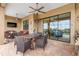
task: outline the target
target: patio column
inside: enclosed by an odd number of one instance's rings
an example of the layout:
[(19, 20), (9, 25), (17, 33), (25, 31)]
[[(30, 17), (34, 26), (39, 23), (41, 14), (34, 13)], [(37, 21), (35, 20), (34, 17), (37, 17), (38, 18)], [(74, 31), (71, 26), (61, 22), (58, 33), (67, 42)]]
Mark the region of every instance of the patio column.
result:
[(0, 44), (3, 44), (4, 40), (4, 34), (5, 28), (4, 30), (5, 26), (4, 24), (5, 22), (4, 13), (4, 9), (1, 5), (0, 3)]
[(34, 31), (37, 32), (38, 31), (37, 26), (38, 28), (38, 19), (36, 19), (36, 15), (34, 14), (33, 14), (29, 16), (29, 33), (33, 33)]
[(75, 4), (74, 4), (71, 10), (72, 10), (71, 13), (71, 39), (70, 43), (74, 45), (75, 43), (75, 37), (74, 39), (75, 35), (76, 25), (76, 15)]
[(29, 33), (33, 33), (34, 29), (34, 18), (32, 14), (30, 17), (29, 15)]

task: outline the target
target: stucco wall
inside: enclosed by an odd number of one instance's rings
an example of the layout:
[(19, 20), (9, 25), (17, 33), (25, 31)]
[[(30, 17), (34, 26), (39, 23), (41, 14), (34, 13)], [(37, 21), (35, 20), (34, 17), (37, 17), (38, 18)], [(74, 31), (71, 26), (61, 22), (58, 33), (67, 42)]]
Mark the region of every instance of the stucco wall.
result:
[(75, 26), (77, 31), (79, 31), (79, 4), (76, 4), (76, 26)]
[[(13, 30), (17, 31), (17, 32), (21, 30), (21, 26), (22, 26), (21, 22), (22, 20), (21, 19), (17, 20), (16, 19), (15, 17), (7, 16), (5, 16), (5, 31), (9, 30)], [(7, 22), (12, 22), (17, 23), (17, 27), (7, 27)]]
[(4, 33), (5, 27), (4, 23), (5, 21), (4, 12), (4, 8), (0, 7), (0, 44), (3, 44), (4, 40)]

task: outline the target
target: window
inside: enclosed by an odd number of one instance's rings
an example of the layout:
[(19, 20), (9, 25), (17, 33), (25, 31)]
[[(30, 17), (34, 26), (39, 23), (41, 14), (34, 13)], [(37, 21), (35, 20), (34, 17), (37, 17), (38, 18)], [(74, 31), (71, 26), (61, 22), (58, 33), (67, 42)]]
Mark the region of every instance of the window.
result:
[(29, 24), (28, 20), (24, 20), (26, 21), (23, 21), (23, 28), (24, 30), (28, 30), (29, 26)]

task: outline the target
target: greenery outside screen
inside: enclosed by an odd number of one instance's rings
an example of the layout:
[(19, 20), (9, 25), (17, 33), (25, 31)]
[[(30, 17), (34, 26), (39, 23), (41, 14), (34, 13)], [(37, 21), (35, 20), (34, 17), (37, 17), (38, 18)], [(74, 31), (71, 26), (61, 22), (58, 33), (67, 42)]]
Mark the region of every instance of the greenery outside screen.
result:
[(26, 21), (23, 21), (23, 28), (24, 30), (28, 30), (29, 26), (29, 24), (28, 20), (24, 20)]

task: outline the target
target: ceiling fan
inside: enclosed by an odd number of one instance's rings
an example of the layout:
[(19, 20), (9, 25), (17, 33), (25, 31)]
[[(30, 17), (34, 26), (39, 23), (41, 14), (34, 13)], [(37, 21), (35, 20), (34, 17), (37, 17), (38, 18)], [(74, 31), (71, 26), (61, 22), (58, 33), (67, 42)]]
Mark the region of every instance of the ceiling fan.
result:
[(38, 4), (40, 3), (36, 3), (36, 8), (34, 8), (31, 6), (28, 7), (30, 8), (34, 11), (28, 12), (31, 13), (47, 13), (43, 11), (41, 11), (44, 7), (45, 6), (41, 6), (39, 9), (38, 6), (39, 8)]

